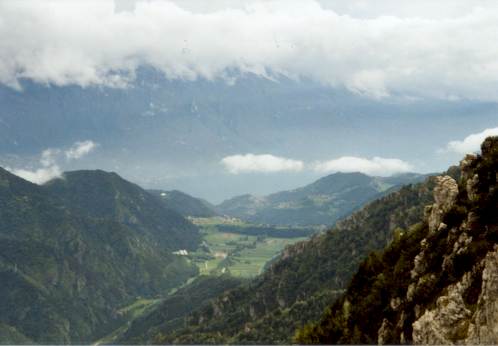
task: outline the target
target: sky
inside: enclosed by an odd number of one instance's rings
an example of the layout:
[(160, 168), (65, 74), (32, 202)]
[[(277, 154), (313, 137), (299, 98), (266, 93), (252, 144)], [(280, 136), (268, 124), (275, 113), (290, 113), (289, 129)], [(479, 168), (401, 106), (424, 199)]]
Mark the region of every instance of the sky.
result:
[(409, 98), (431, 97), (446, 99), (462, 98), (497, 101), (498, 97), (498, 48), (495, 43), (498, 26), (498, 3), (476, 1), (460, 2), (438, 1), (436, 6), (428, 2), (398, 1), (396, 8), (393, 1), (368, 2), (295, 0), (275, 1), (235, 1), (236, 5), (226, 6), (227, 1), (216, 1), (210, 6), (205, 5), (206, 1), (118, 1), (119, 6), (112, 0), (69, 1), (8, 0), (0, 2), (0, 82), (17, 88), (19, 78), (28, 78), (42, 83), (117, 86), (126, 84), (138, 66), (145, 64), (154, 66), (172, 78), (229, 78), (226, 71), (233, 69), (269, 77), (281, 75), (293, 78), (310, 78), (332, 86), (341, 86), (355, 92), (379, 99), (399, 95)]
[[(238, 75), (251, 74), (270, 80), (311, 80), (332, 89), (344, 89), (356, 95), (381, 102), (421, 102), (428, 101), (483, 103), (495, 104), (498, 100), (498, 46), (495, 41), (498, 30), (498, 3), (494, 1), (428, 1), (271, 0), (244, 1), (240, 0), (153, 0), (86, 0), (5, 0), (0, 2), (0, 83), (22, 93), (22, 80), (30, 80), (43, 85), (65, 87), (69, 86), (115, 88), (129, 88), (133, 86), (137, 69), (143, 66), (152, 66), (167, 78), (190, 81), (203, 80), (220, 80), (233, 85)], [(216, 163), (227, 175), (236, 176), (259, 173), (273, 175), (293, 173), (320, 175), (336, 172), (360, 171), (367, 174), (384, 176), (393, 174), (426, 170), (405, 158), (379, 155), (359, 156), (347, 154), (316, 160), (275, 153), (246, 150), (218, 158)], [(90, 138), (81, 138), (61, 148), (41, 148), (36, 168), (9, 167), (17, 174), (38, 183), (60, 175), (64, 167), (102, 149), (101, 145)], [(480, 141), (488, 135), (498, 135), (498, 114), (496, 126), (487, 123), (477, 129), (463, 131), (434, 151), (439, 155), (461, 155), (478, 150)]]

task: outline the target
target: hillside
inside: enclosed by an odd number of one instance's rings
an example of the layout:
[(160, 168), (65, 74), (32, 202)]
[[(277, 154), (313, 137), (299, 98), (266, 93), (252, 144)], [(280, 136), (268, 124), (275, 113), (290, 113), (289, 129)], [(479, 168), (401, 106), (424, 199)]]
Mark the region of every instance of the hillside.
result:
[(468, 155), (460, 162), (461, 177), (442, 176), (437, 178), (437, 185), (434, 192), (435, 203), (427, 208), (423, 222), (405, 230), (385, 251), (371, 254), (361, 265), (350, 284), (344, 297), (329, 308), (318, 322), (309, 325), (298, 333), (296, 340), (301, 343), (325, 343), (329, 344), (360, 343), (398, 344), (403, 343), (428, 344), (496, 344), (498, 340), (496, 325), (498, 318), (497, 302), (498, 298), (498, 216), (496, 212), (498, 204), (498, 137), (491, 137), (482, 144), (481, 155)]
[(295, 329), (310, 321), (317, 320), (326, 306), (336, 300), (343, 292), (352, 276), (365, 256), (373, 250), (381, 250), (391, 241), (398, 228), (406, 228), (422, 218), (424, 206), (432, 202), (433, 177), (422, 184), (405, 186), (399, 190), (369, 204), (359, 211), (337, 224), (336, 227), (324, 233), (316, 235), (309, 241), (300, 242), (285, 249), (281, 256), (271, 263), (264, 273), (249, 283), (224, 293), (209, 303), (209, 305), (194, 312), (185, 319), (185, 327), (172, 331), (164, 330), (157, 333), (155, 342), (192, 344), (199, 343), (215, 343), (270, 344), (291, 342)]
[(158, 307), (146, 315), (133, 321), (116, 339), (112, 340), (113, 343), (124, 344), (140, 344), (152, 342), (157, 333), (165, 333), (178, 328), (182, 326), (185, 316), (202, 306), (207, 304), (209, 300), (218, 296), (227, 290), (232, 289), (242, 284), (243, 280), (226, 274), (219, 276), (200, 276), (191, 283), (181, 288), (167, 297), (160, 303)]
[(215, 210), (215, 207), (205, 200), (193, 197), (187, 194), (177, 190), (168, 191), (160, 190), (149, 190), (148, 192), (159, 198), (166, 208), (173, 210), (186, 217), (211, 217), (219, 215)]
[(198, 229), (176, 213), (166, 209), (145, 191), (114, 174), (100, 171), (84, 171), (67, 173), (64, 178), (43, 186), (32, 184), (0, 168), (0, 283), (0, 343), (28, 342), (45, 343), (89, 343), (125, 322), (124, 316), (118, 313), (120, 307), (130, 304), (138, 297), (153, 297), (174, 288), (197, 273), (197, 269), (183, 258), (172, 254), (171, 249), (194, 247), (198, 241)]
[(78, 213), (93, 218), (106, 218), (124, 224), (161, 242), (163, 246), (171, 250), (186, 249), (196, 249), (200, 239), (197, 228), (178, 213), (167, 208), (152, 195), (138, 186), (123, 179), (115, 173), (109, 173), (99, 170), (81, 170), (64, 173), (63, 179), (54, 179), (43, 186), (44, 190), (50, 195), (61, 200), (64, 205)]
[(416, 174), (404, 174), (386, 178), (380, 177), (373, 177), (360, 173), (335, 173), (322, 178), (309, 185), (293, 190), (280, 192), (262, 197), (247, 195), (238, 196), (225, 201), (216, 207), (220, 213), (239, 218), (246, 221), (258, 223), (278, 225), (295, 225), (299, 226), (312, 225), (332, 225), (339, 219), (349, 214), (366, 203), (385, 194), (387, 191), (391, 192), (403, 185), (422, 181), (424, 176)]

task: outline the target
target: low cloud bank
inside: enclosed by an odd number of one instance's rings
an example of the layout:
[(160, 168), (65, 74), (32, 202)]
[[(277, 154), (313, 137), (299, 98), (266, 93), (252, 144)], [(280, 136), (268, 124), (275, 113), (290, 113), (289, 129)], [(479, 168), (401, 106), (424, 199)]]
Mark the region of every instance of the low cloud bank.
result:
[(376, 98), (396, 96), (460, 99), (498, 100), (498, 46), (495, 41), (498, 30), (498, 5), (490, 1), (467, 6), (469, 11), (450, 18), (432, 18), (383, 15), (368, 18), (339, 13), (312, 0), (250, 1), (244, 6), (199, 13), (170, 1), (136, 1), (129, 11), (117, 11), (113, 0), (75, 1), (4, 0), (0, 4), (0, 83), (19, 88), (19, 80), (24, 77), (41, 83), (87, 85), (125, 86), (140, 65), (149, 65), (163, 72), (167, 77), (193, 80), (200, 77), (208, 79), (232, 78), (228, 71), (256, 74), (265, 77), (286, 76), (292, 78), (309, 78), (331, 86), (344, 87), (354, 92)]
[(318, 172), (323, 173), (341, 172), (345, 173), (358, 172), (374, 176), (388, 176), (399, 173), (404, 173), (413, 171), (414, 167), (408, 163), (399, 159), (375, 157), (371, 159), (349, 156), (345, 156), (337, 159), (322, 162), (318, 162), (313, 165), (313, 169)]
[(353, 172), (359, 172), (370, 175), (379, 176), (387, 176), (399, 173), (404, 173), (413, 171), (414, 167), (410, 164), (399, 159), (375, 157), (370, 159), (360, 157), (346, 156), (332, 160), (315, 162), (310, 164), (306, 164), (302, 161), (279, 157), (268, 154), (261, 155), (247, 154), (245, 155), (238, 155), (228, 156), (222, 159), (221, 162), (227, 171), (232, 174), (251, 173), (270, 173), (286, 171), (289, 172), (298, 172), (306, 169), (315, 171), (321, 173), (327, 173), (342, 172), (346, 173)]

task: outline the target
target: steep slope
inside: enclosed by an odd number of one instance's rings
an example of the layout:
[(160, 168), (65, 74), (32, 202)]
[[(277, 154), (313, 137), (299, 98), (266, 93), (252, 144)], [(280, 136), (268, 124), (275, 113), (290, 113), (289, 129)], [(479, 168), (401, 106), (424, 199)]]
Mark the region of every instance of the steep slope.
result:
[(387, 178), (373, 177), (360, 173), (335, 173), (322, 178), (309, 185), (294, 190), (275, 193), (264, 197), (258, 197), (250, 195), (238, 196), (225, 201), (216, 207), (224, 214), (252, 222), (268, 224), (287, 225), (332, 225), (339, 219), (349, 214), (369, 201), (379, 197), (388, 190), (398, 188), (405, 184), (421, 182), (425, 177), (418, 174), (404, 174)]
[(260, 344), (289, 343), (296, 329), (308, 322), (318, 319), (324, 308), (340, 296), (352, 276), (365, 256), (372, 251), (383, 249), (393, 237), (398, 228), (405, 228), (422, 218), (424, 206), (432, 201), (433, 178), (430, 178), (422, 184), (406, 186), (391, 194), (371, 203), (348, 218), (338, 223), (336, 227), (325, 233), (314, 236), (311, 240), (298, 243), (287, 248), (279, 258), (275, 260), (263, 274), (248, 284), (224, 293), (207, 306), (192, 313), (185, 321), (186, 327), (167, 333), (167, 331), (159, 333), (155, 341), (161, 343), (168, 342), (192, 344), (197, 343), (225, 343)]
[(461, 163), (461, 177), (454, 179), (448, 176), (438, 177), (434, 195), (435, 203), (428, 207), (423, 222), (410, 229), (392, 243), (384, 252), (374, 253), (364, 261), (355, 275), (344, 297), (327, 310), (319, 322), (308, 326), (298, 333), (297, 341), (303, 343), (382, 343), (395, 344), (404, 343), (427, 344), (496, 344), (498, 340), (496, 325), (498, 318), (498, 213), (498, 137), (486, 139), (481, 148), (481, 155), (468, 155)]
[[(195, 228), (177, 214), (167, 210), (159, 203), (153, 205), (154, 198), (136, 186), (112, 174), (101, 172), (75, 172), (67, 175), (65, 180), (42, 186), (32, 184), (0, 168), (0, 283), (0, 343), (11, 343), (30, 340), (37, 343), (88, 343), (113, 329), (123, 321), (117, 311), (119, 307), (130, 303), (138, 296), (155, 296), (177, 286), (196, 273), (197, 269), (184, 259), (172, 254), (170, 249), (177, 249), (186, 245), (186, 241), (178, 238), (184, 231), (189, 241), (196, 239)], [(111, 180), (113, 189), (108, 188)]]
[(42, 186), (50, 195), (63, 201), (64, 205), (80, 214), (95, 218), (106, 218), (123, 224), (160, 241), (163, 246), (171, 250), (186, 249), (196, 249), (200, 239), (197, 228), (178, 213), (167, 208), (152, 195), (138, 186), (123, 179), (115, 173), (109, 173), (99, 170), (83, 170), (64, 173), (63, 179), (55, 179)]
[(215, 210), (215, 207), (205, 200), (193, 197), (187, 194), (177, 190), (168, 191), (160, 190), (149, 190), (148, 192), (159, 198), (166, 208), (173, 210), (186, 217), (190, 216), (193, 217), (211, 217), (219, 215)]
[(225, 291), (232, 289), (240, 285), (244, 280), (227, 274), (219, 276), (199, 276), (191, 283), (181, 288), (164, 299), (159, 306), (148, 314), (140, 318), (133, 321), (112, 343), (125, 344), (141, 344), (153, 342), (158, 333), (165, 333), (183, 326), (185, 316), (204, 305), (211, 299), (217, 297)]

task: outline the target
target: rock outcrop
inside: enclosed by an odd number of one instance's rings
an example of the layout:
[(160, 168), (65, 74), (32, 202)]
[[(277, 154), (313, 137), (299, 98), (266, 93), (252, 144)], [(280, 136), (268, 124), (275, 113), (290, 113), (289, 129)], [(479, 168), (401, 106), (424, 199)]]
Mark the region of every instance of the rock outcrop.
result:
[[(418, 320), (413, 323), (413, 344), (496, 344), (498, 340), (498, 247), (493, 251), (488, 253), (483, 261), (475, 266), (473, 271), (466, 273), (458, 283), (447, 287), (447, 293), (437, 299), (436, 307), (426, 311)], [(481, 281), (481, 289), (473, 314), (464, 300), (465, 295), (474, 282), (472, 281)]]
[(436, 186), (434, 190), (434, 197), (435, 203), (431, 206), (427, 208), (427, 212), (428, 216), (427, 221), (429, 227), (429, 231), (432, 233), (445, 228), (446, 226), (442, 221), (444, 216), (453, 206), (456, 200), (459, 191), (457, 182), (451, 176), (441, 176), (436, 178)]
[(423, 219), (408, 230), (400, 233), (382, 253), (373, 254), (364, 261), (352, 281), (343, 299), (349, 301), (351, 307), (349, 315), (342, 312), (340, 302), (330, 308), (318, 323), (303, 330), (296, 340), (303, 342), (337, 344), (367, 344), (376, 342), (380, 344), (498, 344), (498, 136), (484, 140), (480, 155), (467, 155), (459, 167), (451, 168), (446, 175), (435, 178), (433, 191), (434, 203), (426, 207)]
[[(446, 286), (437, 298), (434, 306), (426, 309), (412, 324), (412, 343), (417, 344), (498, 344), (498, 245), (494, 244), (481, 261), (474, 264), (456, 283)], [(483, 159), (474, 155), (467, 155), (460, 165), (462, 175), (460, 185), (464, 188), (466, 195), (466, 216), (459, 225), (449, 230), (447, 237), (447, 243), (451, 251), (439, 255), (443, 257), (441, 273), (454, 273), (458, 258), (471, 258), (475, 256), (465, 256), (486, 239), (489, 248), (489, 241), (496, 238), (486, 236), (490, 229), (496, 228), (495, 224), (486, 224), (478, 214), (481, 206), (477, 202), (482, 198), (496, 204), (496, 196), (492, 196), (495, 186), (488, 186), (484, 192), (479, 189), (480, 175), (496, 185), (496, 164), (489, 169), (490, 158), (486, 157)], [(457, 202), (459, 191), (457, 182), (449, 177), (440, 177), (434, 192), (435, 203), (428, 210), (426, 217), (430, 235), (448, 227), (443, 222)], [(425, 260), (427, 253), (427, 237), (421, 241), (421, 252), (415, 257), (411, 277), (414, 279), (424, 274), (428, 264)], [(408, 287), (407, 300), (416, 296), (418, 285), (413, 283)], [(493, 154), (493, 147), (488, 139), (483, 145), (483, 154), (489, 155)], [(487, 165), (486, 170), (477, 167)]]

